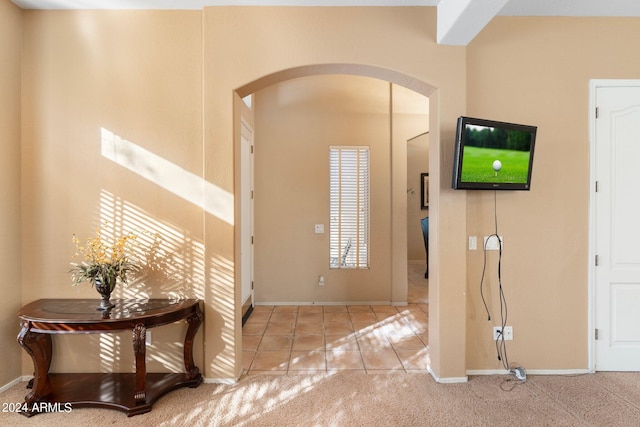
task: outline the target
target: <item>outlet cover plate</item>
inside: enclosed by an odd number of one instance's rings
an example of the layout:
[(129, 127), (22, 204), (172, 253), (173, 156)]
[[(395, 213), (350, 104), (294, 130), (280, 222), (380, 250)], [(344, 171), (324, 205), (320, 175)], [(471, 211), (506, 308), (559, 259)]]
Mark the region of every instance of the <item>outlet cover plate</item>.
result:
[(503, 236), (499, 236), (499, 242), (495, 234), (490, 236), (484, 236), (484, 249), (487, 250), (500, 250), (501, 245), (504, 249)]
[[(513, 340), (513, 327), (511, 326), (505, 326), (504, 329), (504, 340)], [(501, 338), (501, 334), (500, 333), (501, 327), (499, 326), (494, 326), (493, 331), (493, 339), (496, 340)]]

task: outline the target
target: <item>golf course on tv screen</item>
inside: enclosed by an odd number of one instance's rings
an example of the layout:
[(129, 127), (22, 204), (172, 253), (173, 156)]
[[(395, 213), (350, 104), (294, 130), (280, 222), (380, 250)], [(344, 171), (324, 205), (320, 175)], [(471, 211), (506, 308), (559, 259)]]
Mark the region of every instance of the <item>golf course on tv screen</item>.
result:
[(511, 183), (519, 183), (526, 184), (528, 177), (532, 134), (528, 132), (495, 128), (482, 126), (469, 125), (465, 126), (465, 144), (462, 155), (461, 182)]

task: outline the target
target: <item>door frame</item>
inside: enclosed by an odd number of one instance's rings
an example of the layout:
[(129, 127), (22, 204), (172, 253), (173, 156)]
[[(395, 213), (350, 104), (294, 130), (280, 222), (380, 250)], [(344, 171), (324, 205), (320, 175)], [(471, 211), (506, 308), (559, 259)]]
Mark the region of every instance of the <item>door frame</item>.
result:
[[(254, 167), (253, 156), (255, 119), (253, 107), (249, 107), (238, 94), (234, 92), (234, 148), (237, 165), (235, 170), (234, 185), (236, 189), (236, 213), (235, 258), (239, 267), (236, 271), (236, 279), (240, 284), (240, 299), (242, 323), (244, 325), (255, 306), (253, 279), (254, 279), (254, 255), (253, 246), (254, 224), (253, 220), (254, 214), (253, 194), (254, 188)], [(249, 152), (245, 152), (243, 137), (245, 127), (250, 130)], [(249, 284), (249, 295), (247, 300), (244, 292), (245, 284)], [(245, 192), (246, 186), (242, 185), (245, 181), (249, 186)], [(249, 265), (244, 265), (243, 260), (247, 261)], [(248, 206), (248, 211), (243, 206)], [(242, 255), (246, 252), (246, 257)]]
[(595, 240), (596, 230), (596, 206), (595, 202), (596, 164), (596, 92), (598, 88), (608, 87), (609, 88), (617, 87), (634, 86), (640, 87), (640, 79), (590, 79), (589, 84), (589, 171), (589, 228), (588, 259), (587, 263), (588, 267), (588, 329), (587, 334), (588, 338), (588, 364), (589, 372), (595, 372), (596, 368), (595, 340), (596, 298), (596, 267), (595, 263), (596, 251), (596, 244)]

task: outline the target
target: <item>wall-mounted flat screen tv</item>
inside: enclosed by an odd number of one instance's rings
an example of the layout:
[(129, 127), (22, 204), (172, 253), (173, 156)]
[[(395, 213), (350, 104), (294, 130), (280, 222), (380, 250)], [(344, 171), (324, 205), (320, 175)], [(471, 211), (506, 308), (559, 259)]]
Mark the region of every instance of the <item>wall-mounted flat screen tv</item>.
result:
[(482, 190), (530, 190), (535, 142), (537, 127), (462, 116), (458, 119), (455, 146), (452, 186), (455, 189)]

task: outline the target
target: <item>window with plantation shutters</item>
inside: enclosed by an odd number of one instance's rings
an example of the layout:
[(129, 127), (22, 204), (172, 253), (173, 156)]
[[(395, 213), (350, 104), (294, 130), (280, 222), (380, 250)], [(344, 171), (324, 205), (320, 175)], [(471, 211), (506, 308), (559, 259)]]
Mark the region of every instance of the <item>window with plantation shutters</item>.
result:
[(369, 196), (370, 192), (369, 179), (369, 147), (363, 146), (347, 146), (343, 147), (331, 146), (330, 152), (330, 268), (364, 269), (369, 268)]

